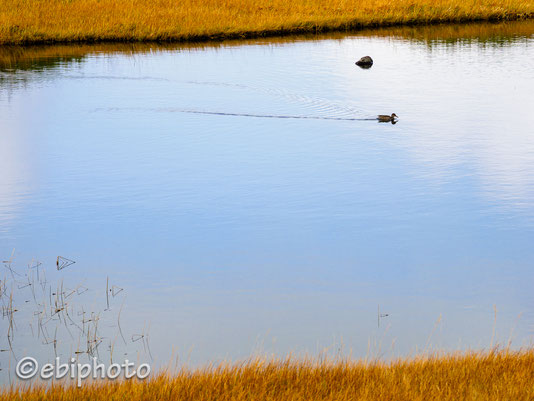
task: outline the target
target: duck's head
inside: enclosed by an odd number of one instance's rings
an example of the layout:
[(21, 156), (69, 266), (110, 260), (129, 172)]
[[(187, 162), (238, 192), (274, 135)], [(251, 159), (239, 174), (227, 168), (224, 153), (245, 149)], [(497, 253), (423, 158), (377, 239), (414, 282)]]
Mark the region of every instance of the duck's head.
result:
[(394, 113), (392, 113), (391, 116), (392, 119), (396, 119), (399, 117)]

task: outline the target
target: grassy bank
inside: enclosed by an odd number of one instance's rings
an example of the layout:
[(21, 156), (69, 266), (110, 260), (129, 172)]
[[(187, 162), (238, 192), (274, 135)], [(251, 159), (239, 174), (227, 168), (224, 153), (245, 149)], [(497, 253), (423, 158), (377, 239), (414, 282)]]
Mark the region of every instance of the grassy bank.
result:
[(272, 362), (252, 361), (245, 364), (202, 369), (194, 371), (183, 370), (171, 375), (160, 375), (144, 382), (113, 382), (85, 385), (80, 388), (55, 385), (48, 389), (40, 388), (0, 391), (0, 398), (7, 401), (23, 399), (29, 401), (46, 399), (67, 401), (90, 400), (100, 401), (117, 400), (186, 400), (190, 401), (205, 400), (308, 400), (426, 400), (515, 400), (534, 400), (534, 350), (513, 353), (504, 351), (485, 353), (472, 353), (400, 360), (389, 364), (339, 361), (327, 362), (289, 360)]
[(85, 0), (0, 0), (0, 44), (108, 41), (182, 41), (262, 36), (283, 34), (340, 30), (377, 26), (489, 20), (493, 21), (530, 18), (534, 16), (534, 0), (337, 0), (331, 1), (315, 0)]

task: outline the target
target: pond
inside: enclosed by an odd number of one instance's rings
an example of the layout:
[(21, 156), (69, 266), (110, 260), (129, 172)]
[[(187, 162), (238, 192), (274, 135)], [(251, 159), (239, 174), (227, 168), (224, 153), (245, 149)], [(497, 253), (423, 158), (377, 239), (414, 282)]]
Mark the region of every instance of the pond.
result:
[[(68, 359), (77, 347), (87, 353), (86, 321), (101, 321), (92, 337), (103, 360), (113, 350), (162, 366), (176, 359), (191, 366), (258, 355), (347, 355), (388, 359), (426, 351), (488, 348), (496, 343), (518, 347), (531, 343), (534, 326), (534, 74), (534, 22), (398, 28), (352, 33), (199, 44), (100, 44), (0, 49), (0, 247), (3, 317), (0, 321), (0, 375), (24, 353), (49, 361), (57, 354)], [(354, 61), (368, 54), (375, 60), (371, 69), (358, 68)], [(400, 117), (396, 124), (377, 122), (376, 115), (395, 113)], [(49, 310), (53, 308), (71, 310), (70, 321)], [(57, 271), (66, 261), (58, 255), (76, 262)]]

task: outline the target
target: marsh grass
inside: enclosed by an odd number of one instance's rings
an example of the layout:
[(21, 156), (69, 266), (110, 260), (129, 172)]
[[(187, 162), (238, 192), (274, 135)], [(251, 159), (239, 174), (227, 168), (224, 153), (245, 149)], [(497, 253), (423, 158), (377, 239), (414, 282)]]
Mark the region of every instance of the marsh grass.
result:
[(0, 398), (7, 401), (21, 400), (34, 401), (43, 399), (68, 401), (89, 400), (156, 400), (160, 401), (173, 400), (203, 401), (222, 400), (392, 400), (400, 401), (405, 400), (534, 400), (534, 350), (528, 349), (521, 351), (495, 350), (488, 352), (434, 355), (409, 359), (401, 359), (388, 363), (372, 361), (326, 360), (299, 359), (271, 360), (254, 359), (241, 364), (225, 364), (194, 370), (182, 369), (173, 374), (161, 373), (146, 381), (113, 381), (88, 383), (79, 388), (63, 385), (6, 388), (0, 391)]
[(315, 32), (395, 25), (437, 23), (442, 22), (493, 21), (530, 18), (534, 16), (534, 0), (336, 0), (332, 1), (310, 0), (146, 0), (0, 0), (0, 44), (44, 43), (52, 42), (123, 41), (182, 41), (229, 38), (242, 38), (292, 33)]

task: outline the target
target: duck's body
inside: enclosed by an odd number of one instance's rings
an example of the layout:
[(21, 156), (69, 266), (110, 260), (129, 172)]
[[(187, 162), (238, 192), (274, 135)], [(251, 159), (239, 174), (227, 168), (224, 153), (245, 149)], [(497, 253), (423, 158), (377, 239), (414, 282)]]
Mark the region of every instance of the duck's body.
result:
[(378, 115), (377, 119), (378, 119), (379, 122), (394, 122), (399, 117), (394, 113), (390, 114), (392, 115)]

